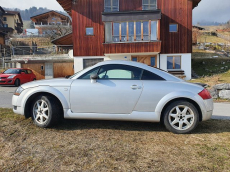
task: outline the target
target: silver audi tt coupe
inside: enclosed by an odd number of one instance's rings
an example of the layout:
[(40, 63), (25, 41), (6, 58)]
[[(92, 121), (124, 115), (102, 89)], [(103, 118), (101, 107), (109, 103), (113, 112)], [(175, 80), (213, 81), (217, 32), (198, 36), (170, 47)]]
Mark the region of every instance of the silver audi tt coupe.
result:
[(168, 73), (155, 68), (150, 67), (144, 64), (130, 61), (105, 61), (79, 72), (67, 79), (56, 79), (36, 81), (21, 85), (14, 94), (12, 99), (13, 109), (15, 113), (23, 115), (27, 118), (31, 117), (36, 125), (43, 128), (50, 127), (59, 122), (63, 117), (69, 119), (82, 119), (111, 120), (137, 121), (144, 122), (162, 122), (168, 130), (174, 133), (181, 134), (188, 133), (195, 129), (199, 122), (207, 120), (211, 118), (213, 110), (213, 101), (208, 91), (199, 85), (188, 83)]

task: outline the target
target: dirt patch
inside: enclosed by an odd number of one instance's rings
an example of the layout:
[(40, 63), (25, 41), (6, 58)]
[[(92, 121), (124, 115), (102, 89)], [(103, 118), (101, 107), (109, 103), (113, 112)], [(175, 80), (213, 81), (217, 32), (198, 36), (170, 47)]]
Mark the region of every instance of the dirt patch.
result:
[(152, 171), (230, 171), (230, 121), (225, 121), (211, 120), (200, 124), (193, 134), (187, 135), (176, 135), (168, 132), (161, 124), (130, 122), (104, 121), (72, 120), (64, 120), (62, 124), (53, 129), (42, 129), (34, 126), (31, 119), (26, 119), (22, 116), (13, 114), (11, 109), (0, 109), (0, 171)]

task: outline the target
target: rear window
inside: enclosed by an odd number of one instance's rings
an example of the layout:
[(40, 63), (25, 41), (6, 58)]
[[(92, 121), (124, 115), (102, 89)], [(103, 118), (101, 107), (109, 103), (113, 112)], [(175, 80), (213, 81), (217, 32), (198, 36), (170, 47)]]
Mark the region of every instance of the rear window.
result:
[(155, 74), (151, 72), (144, 70), (142, 76), (142, 80), (158, 80), (163, 81), (166, 79), (164, 79), (158, 75)]

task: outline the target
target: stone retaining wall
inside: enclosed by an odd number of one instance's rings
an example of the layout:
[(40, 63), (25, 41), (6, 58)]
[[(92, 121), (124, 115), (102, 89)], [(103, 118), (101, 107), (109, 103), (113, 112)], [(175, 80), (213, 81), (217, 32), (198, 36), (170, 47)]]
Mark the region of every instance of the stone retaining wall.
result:
[(211, 89), (209, 90), (213, 98), (218, 99), (216, 98), (225, 99), (229, 99), (230, 101), (230, 83), (223, 83), (225, 84), (220, 84), (216, 85)]

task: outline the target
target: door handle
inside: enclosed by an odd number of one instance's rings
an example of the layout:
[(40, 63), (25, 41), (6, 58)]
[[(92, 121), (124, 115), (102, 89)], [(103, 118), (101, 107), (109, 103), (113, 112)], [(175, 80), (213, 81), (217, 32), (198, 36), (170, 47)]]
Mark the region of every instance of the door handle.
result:
[(137, 85), (133, 85), (132, 84), (131, 89), (136, 90), (137, 89), (141, 89), (142, 87)]

